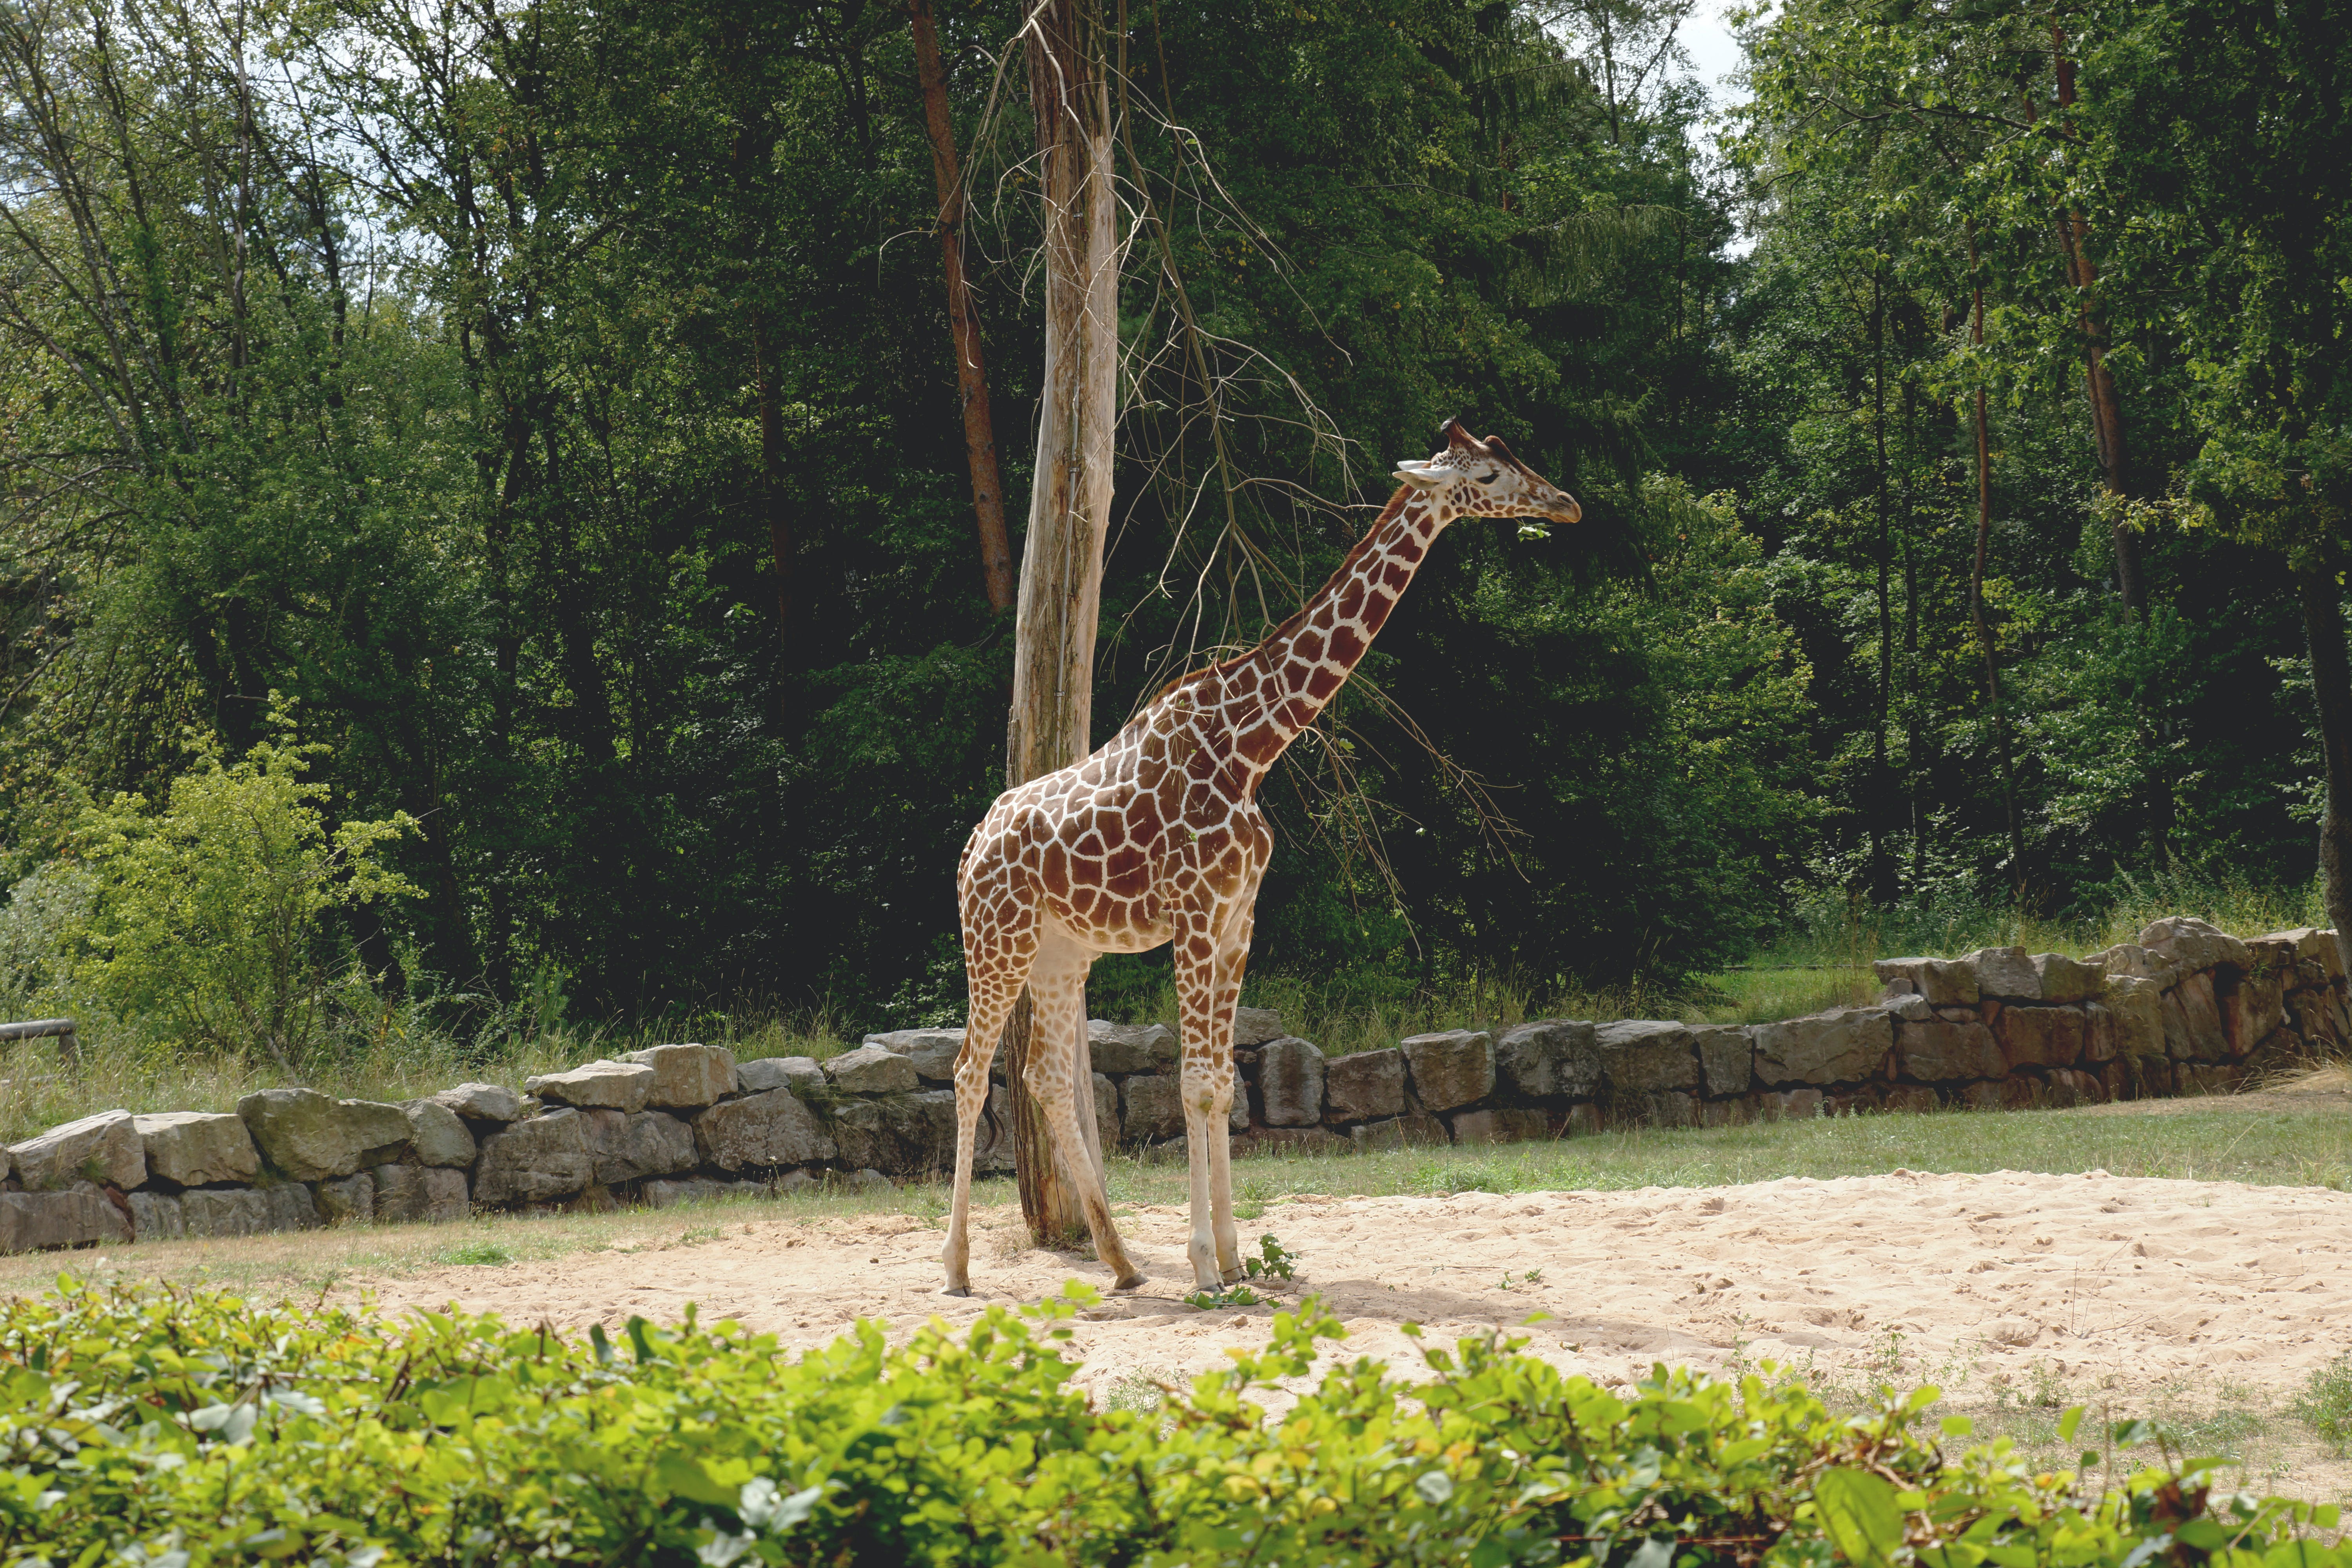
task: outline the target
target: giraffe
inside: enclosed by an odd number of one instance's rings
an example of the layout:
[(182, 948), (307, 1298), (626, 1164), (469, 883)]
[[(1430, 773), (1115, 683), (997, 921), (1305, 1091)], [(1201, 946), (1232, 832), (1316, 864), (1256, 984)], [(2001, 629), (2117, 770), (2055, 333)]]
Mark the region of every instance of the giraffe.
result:
[(1212, 1290), (1241, 1276), (1230, 1185), (1228, 1119), (1234, 1096), (1233, 1020), (1253, 931), (1254, 904), (1274, 843), (1255, 792), (1276, 760), (1327, 704), (1365, 654), (1440, 532), (1460, 516), (1580, 521), (1580, 504), (1511, 456), (1501, 438), (1476, 439), (1454, 419), (1441, 429), (1447, 446), (1427, 461), (1399, 464), (1400, 488), (1327, 584), (1252, 651), (1172, 681), (1113, 738), (1083, 762), (1004, 792), (974, 830), (960, 859), (958, 885), (971, 1004), (956, 1074), (958, 1127), (952, 1208), (943, 1259), (948, 1295), (969, 1295), (968, 1213), (976, 1134), (1000, 1034), (1025, 983), (1033, 997), (1033, 1042), (1024, 1082), (1039, 1102), (1053, 1145), (1076, 1192), (1098, 1256), (1121, 1290), (1142, 1283), (1108, 1214), (1094, 1122), (1076, 1107), (1083, 1050), (1085, 979), (1096, 956), (1173, 944), (1183, 1045), (1179, 1080), (1192, 1173), (1189, 1258), (1198, 1286)]

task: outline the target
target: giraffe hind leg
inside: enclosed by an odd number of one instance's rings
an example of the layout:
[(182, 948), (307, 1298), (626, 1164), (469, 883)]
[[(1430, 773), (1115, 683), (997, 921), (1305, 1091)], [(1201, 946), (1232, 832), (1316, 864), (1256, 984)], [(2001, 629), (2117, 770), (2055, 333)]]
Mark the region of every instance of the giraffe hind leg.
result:
[(1044, 1114), (1062, 1174), (1075, 1189), (1098, 1258), (1113, 1273), (1115, 1289), (1131, 1289), (1144, 1282), (1144, 1276), (1132, 1264), (1110, 1215), (1102, 1174), (1089, 1144), (1075, 1098), (1079, 1091), (1092, 1097), (1091, 1074), (1081, 1090), (1075, 1081), (1084, 1058), (1076, 1047), (1084, 1037), (1084, 980), (1093, 955), (1064, 937), (1047, 937), (1029, 980), (1034, 1009), (1031, 1055), (1025, 1081)]

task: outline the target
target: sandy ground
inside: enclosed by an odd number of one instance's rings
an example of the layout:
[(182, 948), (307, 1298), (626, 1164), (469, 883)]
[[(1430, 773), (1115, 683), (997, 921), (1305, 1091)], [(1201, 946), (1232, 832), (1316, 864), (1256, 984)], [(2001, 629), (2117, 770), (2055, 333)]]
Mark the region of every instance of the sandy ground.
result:
[[(1897, 1173), (1708, 1189), (1284, 1200), (1243, 1227), (1245, 1238), (1272, 1230), (1304, 1263), (1282, 1299), (1318, 1291), (1350, 1331), (1349, 1351), (1419, 1367), (1401, 1324), (1416, 1321), (1442, 1338), (1551, 1314), (1524, 1331), (1549, 1360), (1613, 1385), (1641, 1375), (1656, 1361), (1731, 1371), (1772, 1359), (1833, 1390), (1936, 1382), (1962, 1406), (2020, 1414), (2084, 1398), (2122, 1412), (2243, 1409), (2298, 1427), (2284, 1412), (2310, 1373), (2352, 1345), (2352, 1195), (2333, 1191), (2085, 1175)], [(566, 1329), (679, 1316), (688, 1303), (801, 1346), (827, 1342), (860, 1316), (880, 1318), (901, 1335), (931, 1316), (966, 1323), (989, 1301), (1035, 1301), (1074, 1277), (1105, 1288), (1105, 1271), (1084, 1258), (1030, 1249), (1010, 1208), (976, 1213), (971, 1299), (940, 1296), (940, 1223), (905, 1215), (730, 1224), (723, 1234), (499, 1268), (468, 1267), (344, 1287), (389, 1310), (456, 1303)], [(1140, 1377), (1178, 1379), (1224, 1363), (1223, 1347), (1261, 1343), (1273, 1306), (1204, 1313), (1186, 1305), (1183, 1211), (1146, 1205), (1123, 1212), (1122, 1231), (1150, 1281), (1076, 1323), (1082, 1381), (1099, 1399)], [(2352, 1490), (2352, 1478), (2305, 1440), (2252, 1479), (2326, 1500)]]

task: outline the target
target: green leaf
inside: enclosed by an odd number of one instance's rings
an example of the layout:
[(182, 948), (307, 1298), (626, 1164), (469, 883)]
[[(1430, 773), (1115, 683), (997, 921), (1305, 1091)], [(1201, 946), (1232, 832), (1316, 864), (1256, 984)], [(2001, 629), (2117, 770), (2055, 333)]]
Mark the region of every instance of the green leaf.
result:
[(1904, 1543), (1905, 1521), (1895, 1501), (1895, 1489), (1883, 1479), (1867, 1471), (1836, 1468), (1822, 1474), (1814, 1485), (1814, 1498), (1825, 1527), (1838, 1551), (1851, 1563), (1884, 1568), (1892, 1563), (1894, 1552)]

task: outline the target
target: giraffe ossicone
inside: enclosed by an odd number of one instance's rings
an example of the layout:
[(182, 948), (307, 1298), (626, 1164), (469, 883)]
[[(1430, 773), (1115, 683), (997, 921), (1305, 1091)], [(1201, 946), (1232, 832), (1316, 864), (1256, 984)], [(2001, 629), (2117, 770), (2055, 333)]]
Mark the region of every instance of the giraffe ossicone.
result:
[(1001, 1033), (1025, 984), (1034, 999), (1026, 1085), (1040, 1105), (1057, 1157), (1076, 1190), (1097, 1254), (1121, 1289), (1142, 1283), (1108, 1214), (1099, 1151), (1076, 1107), (1086, 976), (1096, 956), (1173, 944), (1182, 1038), (1179, 1085), (1191, 1169), (1190, 1258), (1197, 1286), (1212, 1289), (1242, 1275), (1230, 1186), (1228, 1118), (1234, 1092), (1232, 1027), (1253, 931), (1254, 903), (1274, 845), (1255, 792), (1273, 763), (1328, 704), (1360, 660), (1444, 527), (1465, 516), (1580, 521), (1579, 503), (1514, 458), (1500, 438), (1477, 439), (1449, 419), (1443, 449), (1425, 461), (1399, 464), (1400, 488), (1326, 584), (1253, 650), (1172, 681), (1112, 739), (1082, 762), (1004, 792), (971, 834), (959, 865), (960, 910), (971, 996), (965, 1039), (956, 1068), (958, 1129), (953, 1200), (943, 1262), (950, 1294), (969, 1292), (968, 1214), (975, 1141)]

